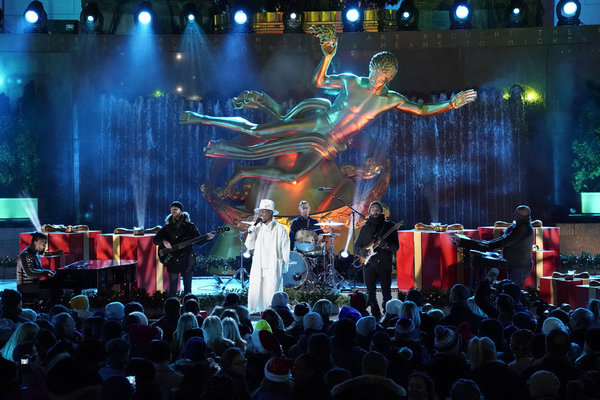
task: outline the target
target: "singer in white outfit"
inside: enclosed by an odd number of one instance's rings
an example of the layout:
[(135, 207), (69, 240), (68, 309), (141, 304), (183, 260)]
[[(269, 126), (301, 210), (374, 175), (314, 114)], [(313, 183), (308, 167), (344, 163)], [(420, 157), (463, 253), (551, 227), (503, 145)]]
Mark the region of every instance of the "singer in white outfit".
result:
[(259, 312), (269, 308), (274, 293), (283, 290), (283, 274), (288, 271), (290, 240), (285, 227), (272, 217), (279, 213), (274, 207), (274, 201), (267, 199), (261, 199), (259, 207), (254, 211), (260, 214), (256, 224), (249, 228), (245, 244), (248, 249), (254, 251), (249, 283), (248, 302), (248, 308), (251, 313)]

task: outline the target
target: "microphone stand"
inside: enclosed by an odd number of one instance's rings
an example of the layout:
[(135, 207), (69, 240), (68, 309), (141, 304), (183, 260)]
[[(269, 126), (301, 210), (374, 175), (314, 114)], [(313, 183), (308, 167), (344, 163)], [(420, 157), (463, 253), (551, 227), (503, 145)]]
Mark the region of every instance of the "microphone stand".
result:
[[(322, 190), (327, 192), (331, 196), (343, 204), (351, 210), (350, 221), (351, 219), (352, 235), (352, 243), (355, 244), (355, 227), (357, 222), (357, 218), (361, 217), (364, 219), (368, 218), (366, 216), (357, 210), (351, 205), (341, 198), (335, 194), (333, 192), (331, 188), (322, 188)], [(355, 253), (354, 244), (352, 247), (352, 252), (350, 255), (352, 258), (352, 266), (354, 269)], [(357, 287), (356, 286), (356, 274), (353, 274), (353, 288)]]

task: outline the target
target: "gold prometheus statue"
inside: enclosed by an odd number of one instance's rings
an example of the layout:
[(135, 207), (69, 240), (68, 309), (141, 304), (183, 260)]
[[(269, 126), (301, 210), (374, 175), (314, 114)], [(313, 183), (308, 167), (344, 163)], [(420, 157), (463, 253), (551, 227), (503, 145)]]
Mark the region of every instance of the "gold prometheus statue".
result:
[[(478, 94), (473, 90), (467, 90), (454, 95), (449, 101), (432, 104), (417, 104), (408, 100), (405, 96), (388, 88), (388, 84), (398, 72), (397, 58), (391, 53), (386, 51), (375, 54), (370, 61), (368, 78), (348, 73), (334, 74), (326, 73), (337, 50), (338, 40), (334, 28), (326, 25), (312, 28), (314, 34), (320, 41), (323, 57), (317, 68), (313, 81), (317, 88), (339, 91), (333, 103), (323, 98), (306, 99), (286, 113), (282, 106), (265, 93), (246, 91), (233, 99), (234, 108), (258, 108), (266, 110), (275, 116), (275, 120), (267, 123), (257, 124), (240, 117), (215, 117), (188, 111), (183, 112), (180, 117), (180, 124), (203, 124), (227, 128), (248, 136), (252, 140), (210, 141), (205, 149), (208, 157), (244, 160), (271, 160), (264, 165), (235, 165), (232, 175), (228, 179), (222, 195), (228, 196), (236, 183), (248, 178), (291, 184), (295, 184), (308, 177), (321, 165), (336, 158), (338, 154), (346, 150), (353, 138), (370, 122), (384, 111), (394, 109), (422, 116), (433, 115), (461, 107), (476, 100)], [(369, 168), (347, 166), (337, 173), (343, 176), (343, 172), (359, 173), (355, 177), (364, 179), (375, 176), (374, 172), (381, 168), (386, 162), (373, 163), (371, 159)], [(351, 192), (349, 200), (353, 199)]]

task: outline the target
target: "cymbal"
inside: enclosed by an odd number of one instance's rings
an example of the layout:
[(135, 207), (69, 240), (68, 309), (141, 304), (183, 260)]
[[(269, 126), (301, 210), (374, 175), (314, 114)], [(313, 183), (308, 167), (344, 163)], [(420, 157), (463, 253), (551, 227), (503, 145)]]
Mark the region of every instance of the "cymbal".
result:
[(326, 233), (319, 235), (324, 237), (329, 236), (340, 236), (341, 234), (329, 232), (330, 233)]
[(318, 223), (315, 225), (319, 226), (341, 226), (345, 224), (341, 222), (329, 221), (330, 222)]
[(254, 223), (254, 221), (240, 221), (241, 223), (249, 225), (253, 225)]

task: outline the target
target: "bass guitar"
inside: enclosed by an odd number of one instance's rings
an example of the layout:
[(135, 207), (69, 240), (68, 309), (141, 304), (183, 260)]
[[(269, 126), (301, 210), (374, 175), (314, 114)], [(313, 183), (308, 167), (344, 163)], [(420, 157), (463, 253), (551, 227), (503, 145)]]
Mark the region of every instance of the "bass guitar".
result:
[[(158, 256), (161, 263), (166, 264), (173, 258), (175, 252), (194, 244), (199, 242), (203, 242), (207, 240), (209, 234), (205, 234), (185, 241), (180, 243), (174, 244), (171, 248), (167, 248), (162, 244), (159, 245)], [(217, 228), (215, 231), (210, 232), (210, 234), (217, 235), (230, 230), (230, 228), (226, 226)]]
[(367, 255), (365, 257), (361, 257), (361, 264), (366, 265), (372, 257), (376, 254), (375, 251), (379, 246), (381, 242), (385, 240), (390, 234), (397, 231), (397, 229), (403, 225), (403, 221), (400, 221), (387, 231), (382, 237), (371, 242), (365, 249)]

